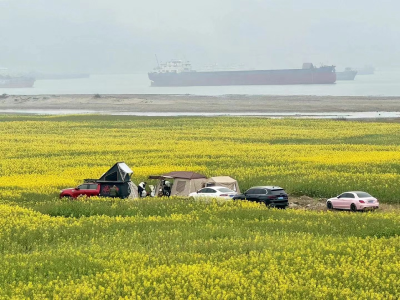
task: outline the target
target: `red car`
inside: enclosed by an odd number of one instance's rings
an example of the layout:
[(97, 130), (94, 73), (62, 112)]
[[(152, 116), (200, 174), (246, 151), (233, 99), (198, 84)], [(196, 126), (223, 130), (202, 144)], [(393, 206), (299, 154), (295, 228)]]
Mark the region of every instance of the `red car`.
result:
[(94, 196), (98, 196), (100, 193), (100, 184), (96, 183), (84, 183), (75, 188), (70, 188), (62, 190), (61, 189), (60, 198), (67, 197), (76, 198), (79, 196), (84, 195), (88, 197)]
[(336, 197), (331, 198), (327, 200), (327, 209), (341, 209), (354, 211), (361, 210), (366, 210), (375, 209), (379, 208), (379, 202), (376, 198), (365, 192), (359, 191), (353, 191), (349, 192), (346, 192)]

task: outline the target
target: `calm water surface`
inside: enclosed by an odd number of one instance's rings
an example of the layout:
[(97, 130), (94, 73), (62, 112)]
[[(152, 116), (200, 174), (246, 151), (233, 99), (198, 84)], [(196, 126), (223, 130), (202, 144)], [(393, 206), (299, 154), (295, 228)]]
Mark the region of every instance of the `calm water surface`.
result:
[(335, 84), (327, 85), (287, 85), (265, 86), (236, 86), (202, 87), (150, 87), (150, 82), (145, 74), (93, 75), (89, 78), (65, 80), (37, 80), (33, 88), (19, 89), (0, 89), (0, 93), (19, 95), (56, 94), (168, 94), (220, 95), (233, 94), (266, 95), (315, 95), (324, 96), (328, 95), (337, 96), (400, 96), (400, 70), (394, 71), (378, 71), (373, 75), (356, 76), (355, 81), (339, 81)]
[(386, 112), (382, 111), (372, 112), (345, 112), (313, 113), (245, 113), (247, 112), (239, 113), (226, 113), (178, 112), (115, 112), (103, 111), (77, 110), (57, 109), (59, 110), (31, 109), (26, 110), (20, 109), (7, 109), (1, 110), (0, 108), (0, 114), (13, 114), (48, 115), (58, 115), (81, 114), (95, 114), (127, 116), (137, 116), (160, 117), (198, 116), (209, 117), (223, 116), (250, 117), (286, 118), (298, 118), (321, 119), (375, 119), (396, 118), (400, 118), (400, 112)]

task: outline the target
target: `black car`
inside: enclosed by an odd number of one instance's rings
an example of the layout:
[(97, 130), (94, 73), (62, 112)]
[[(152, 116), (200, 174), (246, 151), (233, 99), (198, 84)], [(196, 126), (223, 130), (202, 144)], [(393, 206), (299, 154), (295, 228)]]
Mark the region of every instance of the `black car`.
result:
[(288, 196), (284, 189), (280, 187), (274, 186), (256, 186), (258, 187), (253, 187), (246, 191), (245, 193), (234, 196), (232, 200), (245, 200), (262, 203), (269, 207), (286, 208), (288, 205)]

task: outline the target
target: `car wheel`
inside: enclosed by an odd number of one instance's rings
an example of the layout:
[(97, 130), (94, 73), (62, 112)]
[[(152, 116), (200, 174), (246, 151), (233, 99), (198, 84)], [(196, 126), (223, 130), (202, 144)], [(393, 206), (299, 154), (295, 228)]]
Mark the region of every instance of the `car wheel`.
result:
[(332, 210), (333, 208), (333, 206), (331, 202), (327, 202), (327, 208), (328, 210)]
[(353, 202), (350, 207), (350, 210), (354, 212), (358, 211), (357, 210), (357, 208), (355, 204)]

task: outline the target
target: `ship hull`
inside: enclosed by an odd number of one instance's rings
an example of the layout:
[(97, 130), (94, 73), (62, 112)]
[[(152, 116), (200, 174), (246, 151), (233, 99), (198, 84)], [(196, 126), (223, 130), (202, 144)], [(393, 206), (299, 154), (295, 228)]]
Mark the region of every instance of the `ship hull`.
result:
[(35, 80), (34, 78), (17, 77), (3, 78), (0, 77), (0, 88), (29, 88), (33, 87)]
[(343, 72), (336, 72), (336, 77), (338, 81), (347, 80), (354, 80), (356, 75), (357, 75), (357, 71), (345, 71)]
[(148, 74), (152, 86), (219, 86), (242, 85), (283, 85), (306, 84), (332, 84), (336, 82), (336, 74), (333, 67), (319, 67), (321, 68), (304, 69), (276, 70), (232, 71), (206, 72), (193, 72), (171, 73), (158, 73), (156, 72)]

